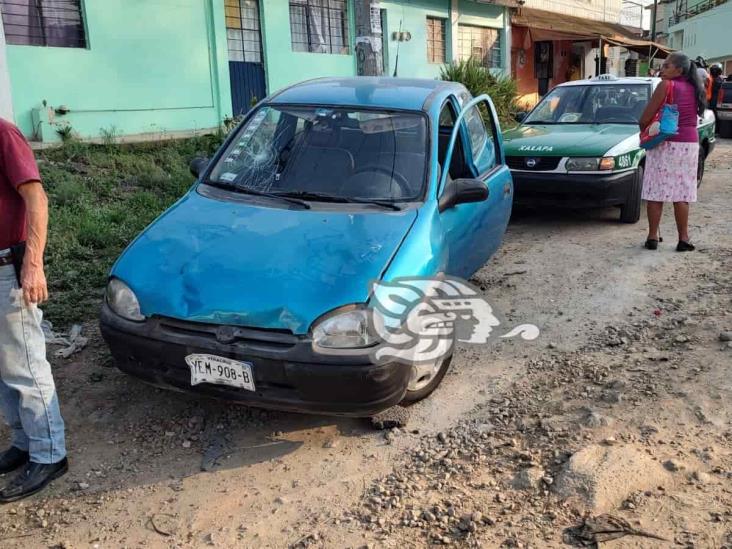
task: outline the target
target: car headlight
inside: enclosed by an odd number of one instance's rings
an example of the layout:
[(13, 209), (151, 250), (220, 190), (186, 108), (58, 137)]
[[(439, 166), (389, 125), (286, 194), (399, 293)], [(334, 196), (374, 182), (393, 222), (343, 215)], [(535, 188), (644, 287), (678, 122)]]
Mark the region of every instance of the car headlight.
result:
[(587, 171), (610, 170), (614, 169), (615, 161), (613, 157), (604, 157), (600, 158), (596, 157), (575, 157), (573, 158), (569, 158), (566, 163), (566, 169), (569, 171)]
[(123, 282), (116, 278), (111, 278), (107, 286), (106, 293), (106, 300), (110, 308), (118, 315), (128, 320), (137, 321), (142, 321), (146, 319), (141, 313), (139, 302), (133, 291)]
[(329, 313), (314, 323), (312, 334), (313, 348), (318, 349), (356, 349), (369, 347), (378, 342), (371, 323), (371, 311), (365, 307), (353, 306), (347, 306)]

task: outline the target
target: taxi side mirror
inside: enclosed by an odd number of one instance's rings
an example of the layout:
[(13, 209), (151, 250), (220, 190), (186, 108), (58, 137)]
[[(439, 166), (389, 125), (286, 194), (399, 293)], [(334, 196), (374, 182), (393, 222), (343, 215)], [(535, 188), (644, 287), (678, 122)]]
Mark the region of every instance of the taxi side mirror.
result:
[(528, 113), (524, 111), (520, 111), (522, 112), (513, 113), (515, 114), (513, 116), (516, 121), (520, 123), (521, 122), (527, 117)]

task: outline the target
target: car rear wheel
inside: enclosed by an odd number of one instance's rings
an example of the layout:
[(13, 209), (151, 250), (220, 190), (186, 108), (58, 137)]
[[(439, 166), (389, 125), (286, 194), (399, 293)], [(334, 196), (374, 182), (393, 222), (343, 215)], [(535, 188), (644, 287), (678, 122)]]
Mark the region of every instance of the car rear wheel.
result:
[(407, 392), (401, 404), (406, 405), (413, 404), (429, 396), (439, 385), (448, 371), (452, 358), (452, 354), (448, 356), (426, 365), (413, 366), (412, 374), (410, 378)]
[(697, 189), (701, 184), (703, 179), (705, 168), (706, 149), (700, 145), (699, 150), (698, 162), (697, 171)]
[(635, 223), (640, 219), (641, 205), (641, 197), (643, 182), (643, 176), (644, 170), (643, 166), (639, 166), (636, 171), (627, 199), (626, 203), (621, 206), (620, 221), (624, 223)]

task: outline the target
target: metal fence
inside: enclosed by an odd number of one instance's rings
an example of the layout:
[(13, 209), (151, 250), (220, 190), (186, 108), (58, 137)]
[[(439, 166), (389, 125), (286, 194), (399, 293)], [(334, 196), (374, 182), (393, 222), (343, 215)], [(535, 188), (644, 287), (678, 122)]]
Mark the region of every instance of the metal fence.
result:
[[(729, 0), (705, 0), (690, 7), (683, 7), (683, 9), (677, 9), (677, 13), (676, 13), (670, 17), (668, 22), (669, 26), (674, 25), (714, 8), (727, 2)], [(684, 6), (687, 4), (684, 1)]]

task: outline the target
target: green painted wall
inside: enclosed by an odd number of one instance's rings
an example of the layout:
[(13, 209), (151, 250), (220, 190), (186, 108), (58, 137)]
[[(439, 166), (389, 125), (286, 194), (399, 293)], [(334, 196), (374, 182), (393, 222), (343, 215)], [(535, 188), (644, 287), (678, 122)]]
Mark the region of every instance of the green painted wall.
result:
[[(393, 75), (398, 52), (398, 76), (406, 77), (435, 78), (439, 75), (441, 64), (429, 63), (427, 55), (427, 28), (426, 17), (431, 16), (445, 19), (446, 31), (446, 58), (449, 62), (452, 56), (450, 14), (449, 5), (451, 0), (413, 0), (397, 2), (382, 2), (381, 7), (387, 10), (386, 25), (384, 30), (387, 47), (386, 51), (389, 69), (387, 75)], [(401, 22), (402, 31), (407, 31), (411, 33), (411, 40), (407, 42), (400, 42), (392, 40), (391, 33), (399, 31)]]
[[(292, 52), (289, 7), (289, 0), (263, 0), (261, 4), (261, 14), (263, 33), (262, 37), (266, 64), (267, 90), (269, 94), (293, 83), (322, 76), (343, 77), (356, 75), (356, 63), (352, 47), (350, 55)], [(352, 46), (355, 34), (353, 0), (349, 0), (349, 38)]]
[[(289, 0), (263, 0), (261, 11), (268, 94), (288, 85), (307, 79), (325, 76), (344, 77), (356, 75), (356, 62), (353, 51), (348, 55), (304, 53), (292, 51), (289, 21)], [(439, 75), (440, 65), (429, 63), (427, 57), (426, 17), (432, 16), (446, 19), (447, 59), (452, 59), (452, 30), (450, 22), (450, 0), (395, 0), (381, 2), (381, 8), (387, 9), (385, 33), (386, 53), (388, 67), (387, 74), (393, 75), (398, 51), (399, 55), (398, 76), (406, 77), (435, 78)], [(505, 31), (506, 20), (504, 7), (476, 3), (472, 1), (460, 0), (460, 22), (503, 29), (504, 58), (508, 58), (506, 45), (507, 35)], [(398, 42), (391, 39), (391, 33), (399, 30), (401, 21), (401, 30), (410, 32), (413, 38), (408, 42)], [(349, 0), (350, 37), (352, 45), (355, 37), (354, 2)]]
[[(83, 137), (99, 136), (101, 128), (115, 127), (121, 134), (130, 134), (210, 128), (217, 126), (231, 110), (223, 0), (84, 0), (88, 49), (26, 46), (6, 46), (16, 123), (28, 137), (35, 135), (30, 113), (46, 100), (49, 106), (67, 105), (72, 112), (55, 120), (65, 120)], [(44, 135), (56, 133), (43, 130)]]

